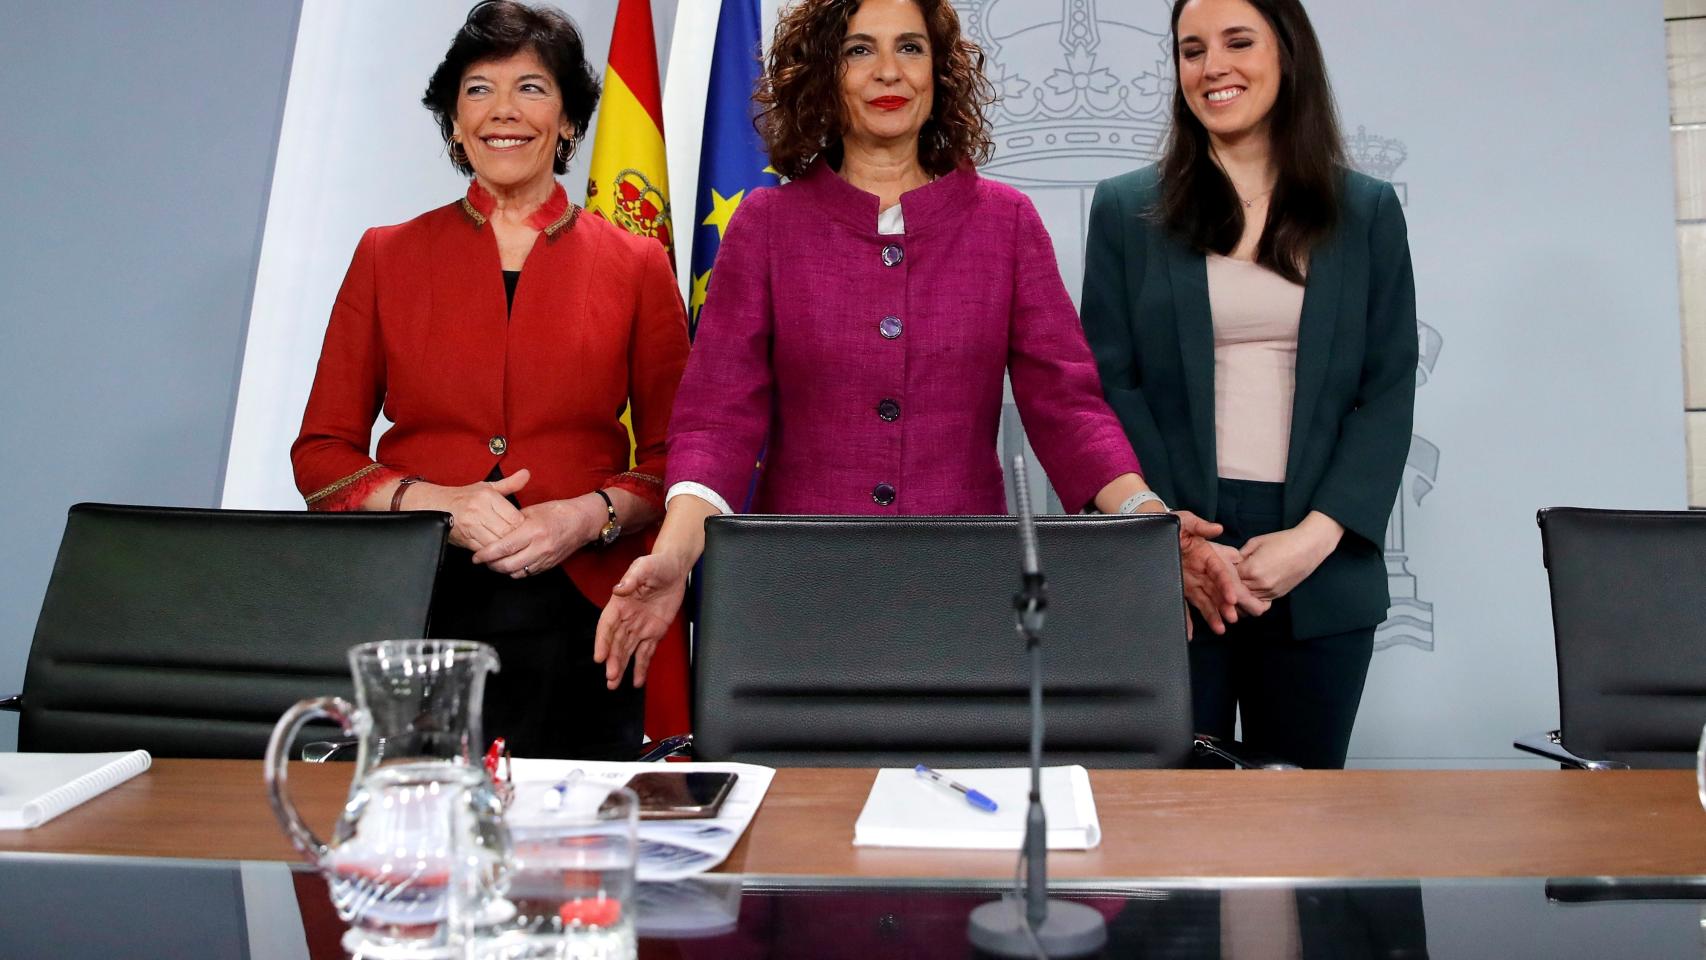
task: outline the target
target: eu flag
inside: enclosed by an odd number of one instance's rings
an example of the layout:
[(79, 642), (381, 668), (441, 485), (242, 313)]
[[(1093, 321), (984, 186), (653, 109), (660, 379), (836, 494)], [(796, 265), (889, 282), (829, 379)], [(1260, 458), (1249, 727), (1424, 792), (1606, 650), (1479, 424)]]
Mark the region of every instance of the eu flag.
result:
[(754, 128), (752, 95), (759, 79), (762, 45), (759, 0), (723, 0), (715, 35), (703, 127), (692, 256), (692, 286), (689, 307), (690, 333), (695, 330), (710, 282), (713, 265), (723, 234), (740, 203), (752, 190), (777, 183), (762, 142)]

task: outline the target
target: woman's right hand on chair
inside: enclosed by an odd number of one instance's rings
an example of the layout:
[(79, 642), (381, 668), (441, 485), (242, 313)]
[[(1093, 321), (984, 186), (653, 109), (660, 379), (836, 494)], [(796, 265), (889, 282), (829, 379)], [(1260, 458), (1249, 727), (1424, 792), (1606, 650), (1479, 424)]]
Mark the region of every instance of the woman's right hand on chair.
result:
[(631, 657), (634, 664), (634, 687), (643, 687), (651, 658), (659, 642), (679, 611), (682, 603), (690, 564), (672, 554), (654, 553), (636, 559), (613, 589), (612, 597), (602, 612), (596, 631), (593, 661), (605, 664), (608, 689), (617, 689)]
[(404, 505), (410, 509), (429, 509), (449, 513), (452, 519), (449, 540), (453, 545), (475, 551), (502, 538), (522, 522), (523, 514), (505, 498), (523, 489), (530, 478), (529, 470), (524, 469), (494, 482), (480, 482), (458, 487), (418, 484), (419, 492), (411, 491)]

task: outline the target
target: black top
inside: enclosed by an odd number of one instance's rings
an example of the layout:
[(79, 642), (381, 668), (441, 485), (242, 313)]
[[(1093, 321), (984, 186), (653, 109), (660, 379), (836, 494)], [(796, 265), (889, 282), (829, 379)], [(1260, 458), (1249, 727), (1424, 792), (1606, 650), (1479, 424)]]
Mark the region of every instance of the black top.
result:
[[(521, 271), (517, 270), (503, 270), (503, 275), (506, 292), (507, 309), (512, 312), (514, 297)], [(491, 472), (486, 478), (486, 482), (495, 482), (502, 479), (503, 475), (500, 467), (494, 466)], [(506, 498), (514, 505), (519, 508), (519, 503), (511, 496)]]
[(512, 311), (514, 297), (521, 271), (517, 270), (504, 270), (503, 274), (506, 291), (507, 310)]

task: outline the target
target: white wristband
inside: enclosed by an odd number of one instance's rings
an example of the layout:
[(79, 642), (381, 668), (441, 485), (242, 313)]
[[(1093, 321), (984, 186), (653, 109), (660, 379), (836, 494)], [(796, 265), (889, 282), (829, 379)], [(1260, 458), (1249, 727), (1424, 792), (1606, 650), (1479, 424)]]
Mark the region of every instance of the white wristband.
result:
[(678, 481), (669, 488), (665, 496), (666, 505), (677, 496), (685, 494), (699, 497), (714, 507), (722, 514), (734, 514), (724, 498), (707, 486), (692, 481)]
[(1132, 495), (1122, 502), (1117, 511), (1120, 515), (1134, 515), (1143, 504), (1152, 501), (1162, 504), (1163, 510), (1167, 509), (1166, 505), (1157, 494), (1152, 491), (1146, 490)]

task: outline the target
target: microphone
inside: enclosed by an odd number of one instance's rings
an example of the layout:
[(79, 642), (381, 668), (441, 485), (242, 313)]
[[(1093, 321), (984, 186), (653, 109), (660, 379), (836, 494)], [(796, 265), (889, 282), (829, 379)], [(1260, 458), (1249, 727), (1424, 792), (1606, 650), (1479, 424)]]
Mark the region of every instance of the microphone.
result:
[(1037, 547), (1035, 522), (1030, 500), (1026, 463), (1022, 455), (1015, 456), (1013, 466), (1015, 472), (1019, 530), (1022, 551), (1021, 572), (1024, 577), (1040, 577), (1040, 565)]
[(1040, 569), (1035, 520), (1030, 500), (1026, 462), (1021, 453), (1015, 456), (1013, 461), (1021, 552), (1021, 589), (1014, 597), (1015, 607), (1019, 613), (1018, 626), (1020, 637), (1029, 644), (1039, 643), (1047, 605), (1046, 583)]
[(1040, 779), (1043, 736), (1041, 632), (1048, 600), (1038, 552), (1035, 520), (1031, 509), (1025, 458), (1020, 454), (1013, 459), (1021, 550), (1021, 587), (1014, 597), (1018, 635), (1026, 643), (1030, 668), (1030, 789), (1025, 832), (1020, 856), (1025, 875), (1024, 890), (974, 908), (969, 919), (968, 938), (981, 951), (1007, 957), (1036, 958), (1085, 956), (1100, 950), (1106, 941), (1105, 921), (1097, 911), (1081, 904), (1047, 898), (1046, 817), (1041, 798)]

